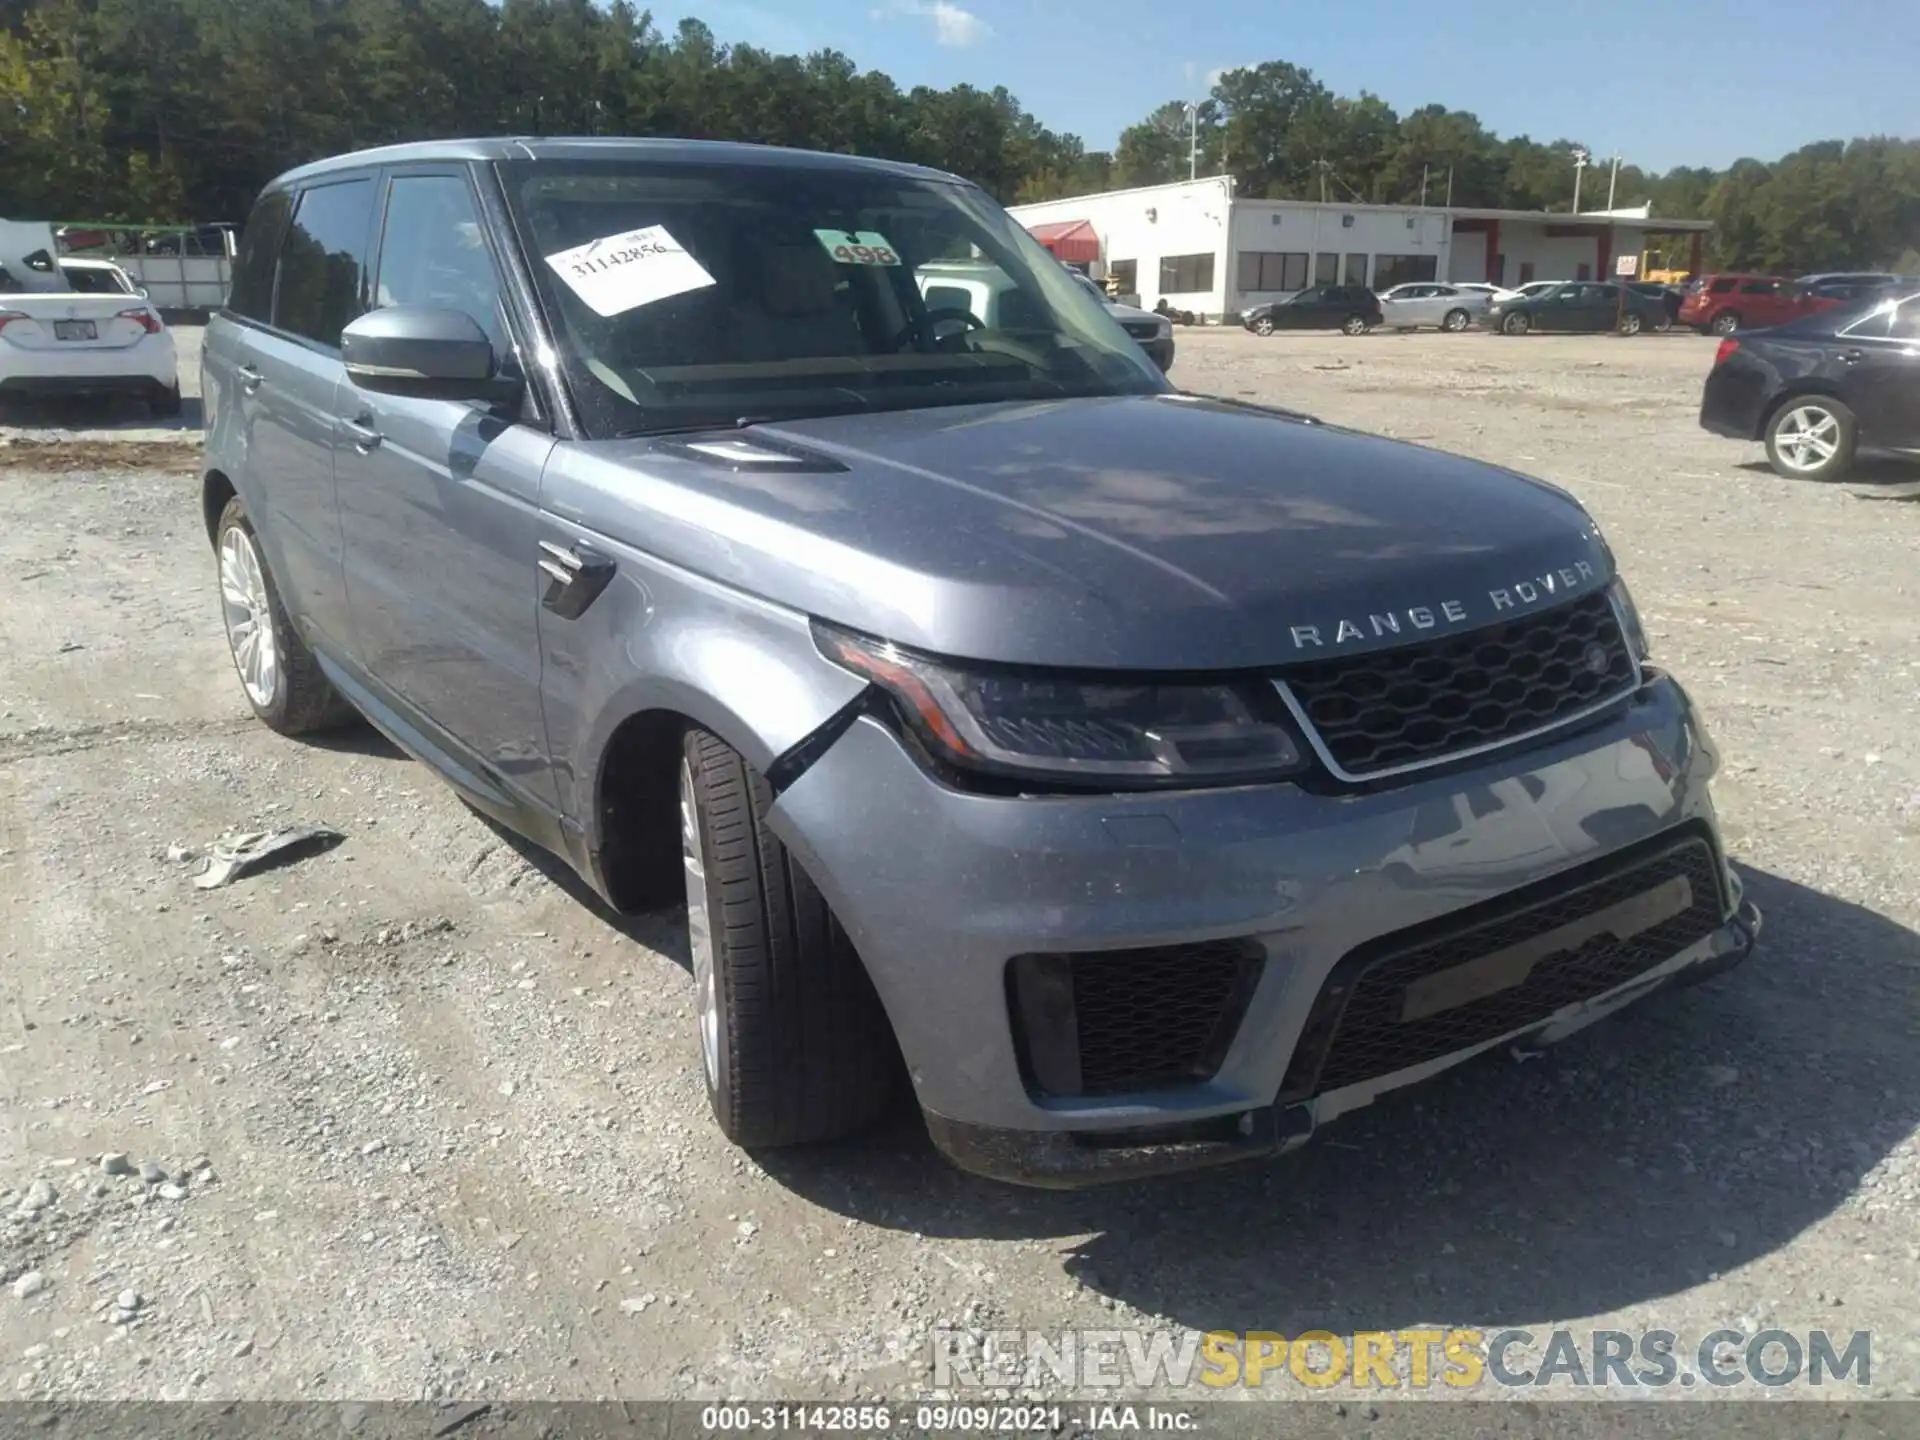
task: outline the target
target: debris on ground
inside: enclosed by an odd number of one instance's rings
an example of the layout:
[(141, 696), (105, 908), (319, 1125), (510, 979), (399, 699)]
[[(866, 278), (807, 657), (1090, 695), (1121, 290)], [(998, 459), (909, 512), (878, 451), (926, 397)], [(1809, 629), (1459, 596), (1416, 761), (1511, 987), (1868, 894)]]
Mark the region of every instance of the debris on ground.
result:
[(247, 874), (275, 865), (284, 864), (326, 851), (341, 843), (346, 836), (328, 828), (305, 826), (224, 836), (210, 847), (207, 864), (192, 880), (199, 889), (220, 888)]

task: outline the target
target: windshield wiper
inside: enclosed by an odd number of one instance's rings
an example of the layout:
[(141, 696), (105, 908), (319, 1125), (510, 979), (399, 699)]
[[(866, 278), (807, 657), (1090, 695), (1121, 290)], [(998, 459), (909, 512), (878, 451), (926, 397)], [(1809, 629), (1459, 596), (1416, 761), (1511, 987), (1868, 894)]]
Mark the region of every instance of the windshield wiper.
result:
[(648, 438), (681, 434), (744, 429), (757, 424), (772, 423), (776, 417), (766, 414), (744, 414), (729, 420), (718, 420), (640, 427), (614, 432), (612, 439)]

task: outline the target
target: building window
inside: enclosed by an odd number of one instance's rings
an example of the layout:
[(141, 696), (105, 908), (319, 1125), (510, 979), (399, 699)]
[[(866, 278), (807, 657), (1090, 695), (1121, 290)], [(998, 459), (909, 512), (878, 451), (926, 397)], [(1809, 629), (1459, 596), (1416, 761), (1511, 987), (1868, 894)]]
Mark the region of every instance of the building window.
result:
[(1340, 254), (1330, 252), (1322, 252), (1316, 255), (1313, 281), (1314, 285), (1338, 285), (1340, 278)]
[(1213, 289), (1215, 256), (1210, 252), (1177, 256), (1162, 257), (1159, 263), (1159, 291), (1164, 294), (1191, 294), (1209, 292)]
[(1306, 288), (1310, 255), (1304, 252), (1241, 252), (1238, 258), (1238, 288), (1243, 292), (1294, 291)]
[(1368, 256), (1364, 253), (1348, 253), (1345, 258), (1345, 271), (1342, 283), (1351, 286), (1366, 286), (1368, 282)]
[(1108, 268), (1108, 279), (1121, 294), (1137, 294), (1137, 261), (1133, 259), (1111, 261)]
[(1433, 255), (1377, 255), (1374, 261), (1373, 289), (1384, 290), (1403, 283), (1436, 281), (1437, 276), (1437, 257)]

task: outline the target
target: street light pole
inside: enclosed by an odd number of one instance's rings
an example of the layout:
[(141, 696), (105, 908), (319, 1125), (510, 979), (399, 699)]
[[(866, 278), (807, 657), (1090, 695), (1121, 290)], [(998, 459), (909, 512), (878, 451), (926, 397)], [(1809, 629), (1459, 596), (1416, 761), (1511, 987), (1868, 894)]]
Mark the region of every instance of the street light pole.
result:
[(1589, 153), (1583, 148), (1575, 148), (1572, 153), (1575, 170), (1575, 184), (1572, 209), (1573, 213), (1579, 213), (1580, 194), (1582, 174), (1589, 160)]
[(1621, 156), (1616, 152), (1612, 157), (1612, 162), (1609, 183), (1607, 208), (1610, 212), (1615, 207), (1615, 193), (1621, 160)]
[(1190, 182), (1197, 178), (1197, 159), (1198, 153), (1197, 136), (1198, 103), (1188, 102), (1185, 107), (1189, 115), (1190, 123), (1189, 176)]

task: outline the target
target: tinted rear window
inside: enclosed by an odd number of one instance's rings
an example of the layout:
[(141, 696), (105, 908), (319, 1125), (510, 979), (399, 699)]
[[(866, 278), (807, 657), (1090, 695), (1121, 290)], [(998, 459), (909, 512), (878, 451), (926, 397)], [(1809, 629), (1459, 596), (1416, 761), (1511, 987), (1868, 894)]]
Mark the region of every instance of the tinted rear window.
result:
[(1730, 293), (1734, 288), (1735, 282), (1730, 279), (1718, 279), (1711, 282), (1710, 293), (1717, 294)]
[(259, 198), (245, 227), (234, 264), (226, 308), (236, 314), (263, 321), (269, 318), (272, 297), (274, 264), (291, 206), (290, 197), (284, 192), (274, 192)]
[(343, 327), (366, 310), (366, 252), (374, 189), (371, 180), (360, 179), (315, 187), (302, 193), (282, 250), (273, 310), (274, 325), (329, 347), (337, 347)]

